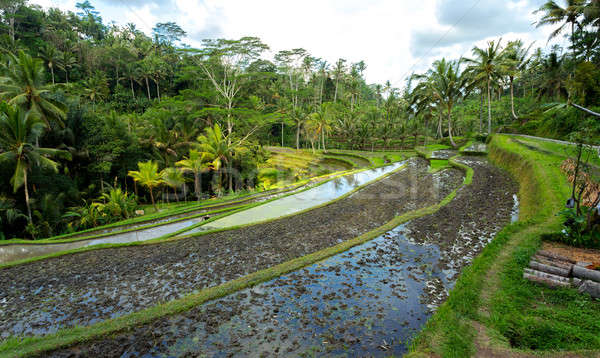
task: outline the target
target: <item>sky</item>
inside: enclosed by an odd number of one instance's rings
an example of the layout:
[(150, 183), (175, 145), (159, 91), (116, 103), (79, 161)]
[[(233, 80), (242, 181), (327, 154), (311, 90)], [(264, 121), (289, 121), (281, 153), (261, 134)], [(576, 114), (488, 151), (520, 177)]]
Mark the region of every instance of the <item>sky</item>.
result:
[[(547, 27), (536, 28), (534, 24), (538, 16), (533, 13), (545, 0), (300, 0), (90, 0), (106, 23), (114, 22), (121, 25), (132, 22), (140, 29), (149, 34), (156, 23), (174, 21), (188, 33), (183, 42), (193, 47), (199, 47), (203, 38), (237, 39), (243, 36), (256, 36), (271, 47), (271, 54), (284, 49), (304, 48), (314, 57), (323, 58), (333, 65), (339, 57), (352, 62), (365, 61), (367, 65), (365, 76), (368, 83), (383, 83), (389, 79), (395, 87), (402, 87), (405, 80), (412, 72), (424, 72), (435, 59), (469, 57), (473, 45), (484, 46), (487, 41), (501, 37), (506, 41), (520, 38), (527, 44), (535, 41), (534, 47), (549, 47), (553, 42), (547, 43), (548, 34), (553, 30)], [(28, 3), (74, 11), (77, 0), (30, 0)]]

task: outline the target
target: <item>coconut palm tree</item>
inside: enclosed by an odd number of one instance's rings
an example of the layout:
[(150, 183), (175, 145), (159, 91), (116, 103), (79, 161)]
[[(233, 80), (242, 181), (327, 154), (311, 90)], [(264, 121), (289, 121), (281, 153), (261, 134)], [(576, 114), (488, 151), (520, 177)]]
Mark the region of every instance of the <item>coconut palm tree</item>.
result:
[(104, 99), (108, 96), (109, 92), (108, 82), (105, 75), (101, 72), (97, 72), (92, 76), (83, 81), (83, 92), (85, 96), (91, 101), (94, 109), (97, 101), (100, 101)]
[(492, 41), (489, 42), (486, 48), (473, 47), (472, 52), (475, 57), (474, 59), (464, 59), (465, 62), (469, 64), (467, 71), (471, 73), (472, 81), (477, 82), (485, 80), (487, 87), (488, 115), (488, 133), (491, 133), (491, 90), (492, 82), (496, 82), (501, 76), (504, 64), (503, 65), (504, 58), (501, 49), (501, 38), (498, 42)]
[(511, 107), (512, 115), (515, 120), (518, 118), (515, 112), (514, 103), (514, 78), (525, 70), (530, 61), (528, 57), (528, 54), (531, 48), (532, 44), (527, 48), (524, 47), (522, 40), (510, 41), (504, 51), (504, 67), (509, 78), (511, 101)]
[(439, 104), (447, 111), (447, 115), (449, 138), (452, 146), (456, 146), (452, 136), (452, 119), (451, 114), (453, 106), (466, 96), (470, 89), (468, 85), (469, 78), (465, 73), (460, 71), (460, 61), (447, 61), (444, 59), (434, 62), (433, 67), (427, 72), (426, 77), (431, 83), (434, 97)]
[(153, 191), (153, 189), (163, 184), (163, 180), (161, 174), (158, 170), (158, 163), (152, 161), (140, 162), (138, 164), (139, 171), (129, 171), (128, 175), (133, 178), (135, 182), (139, 182), (141, 185), (145, 186), (149, 189), (151, 198), (152, 204), (155, 210), (158, 211), (155, 202)]
[(71, 156), (69, 152), (61, 150), (48, 148), (40, 148), (35, 144), (44, 131), (46, 126), (44, 122), (40, 120), (38, 114), (32, 111), (26, 111), (21, 108), (8, 105), (4, 103), (0, 105), (0, 162), (7, 161), (11, 162), (15, 164), (15, 171), (10, 181), (13, 187), (15, 193), (19, 188), (24, 187), (25, 200), (27, 208), (28, 220), (31, 225), (32, 221), (28, 183), (28, 173), (35, 164), (41, 168), (50, 169), (56, 172), (59, 164), (48, 157), (54, 156), (61, 157), (70, 160)]
[(65, 77), (67, 85), (69, 82), (69, 73), (71, 69), (77, 66), (77, 60), (74, 54), (69, 51), (63, 51), (62, 55), (57, 63), (58, 68), (65, 72)]
[(231, 158), (234, 150), (233, 146), (229, 144), (229, 140), (224, 136), (219, 125), (216, 124), (212, 127), (207, 127), (205, 130), (205, 134), (198, 137), (199, 147), (200, 151), (208, 158), (211, 158), (211, 165), (212, 169), (219, 172), (219, 186), (221, 185), (222, 173), (221, 169), (223, 165), (227, 165), (229, 170), (229, 189), (231, 192), (233, 184), (232, 181), (231, 162)]
[[(182, 170), (178, 168), (165, 168), (161, 173), (162, 179), (165, 184), (171, 188), (172, 188), (175, 195), (177, 201), (179, 201), (177, 193), (177, 189), (184, 185), (185, 183), (184, 175)], [(167, 202), (169, 200), (167, 194)]]
[(48, 97), (54, 86), (45, 84), (44, 66), (42, 60), (33, 58), (24, 52), (19, 50), (18, 55), (8, 54), (9, 61), (7, 70), (4, 76), (0, 77), (0, 98), (4, 99), (11, 105), (16, 105), (27, 111), (31, 111), (39, 116), (49, 126), (51, 121), (55, 121), (63, 127), (63, 122), (66, 118), (66, 105)]
[(548, 40), (550, 40), (562, 33), (567, 26), (570, 26), (571, 34), (570, 38), (572, 46), (574, 44), (575, 26), (581, 26), (581, 21), (580, 21), (585, 9), (586, 1), (584, 0), (565, 0), (565, 7), (562, 7), (553, 0), (549, 0), (540, 7), (535, 13), (543, 13), (542, 18), (537, 23), (537, 28), (546, 25), (559, 25), (559, 27), (551, 33)]
[(195, 194), (198, 200), (199, 200), (201, 192), (200, 179), (200, 174), (208, 170), (209, 168), (209, 163), (211, 160), (207, 153), (204, 153), (194, 149), (191, 149), (188, 157), (176, 163), (176, 166), (181, 167), (185, 171), (193, 173), (194, 177), (194, 186)]
[(40, 52), (40, 56), (46, 63), (51, 73), (52, 83), (54, 86), (55, 82), (54, 68), (60, 58), (59, 56), (59, 52), (54, 46), (50, 44), (46, 44), (45, 46), (41, 48)]

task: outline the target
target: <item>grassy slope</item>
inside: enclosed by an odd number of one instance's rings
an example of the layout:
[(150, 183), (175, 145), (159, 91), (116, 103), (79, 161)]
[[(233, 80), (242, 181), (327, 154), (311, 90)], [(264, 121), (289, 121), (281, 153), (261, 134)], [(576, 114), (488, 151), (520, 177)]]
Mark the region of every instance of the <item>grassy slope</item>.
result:
[(416, 357), (433, 355), (445, 357), (467, 357), (475, 353), (473, 320), (483, 323), (496, 338), (493, 343), (497, 349), (509, 351), (506, 336), (510, 336), (512, 343), (521, 345), (521, 348), (535, 348), (555, 350), (582, 349), (599, 349), (600, 345), (598, 336), (600, 317), (600, 306), (588, 298), (574, 294), (573, 289), (549, 290), (522, 280), (522, 270), (541, 243), (540, 235), (560, 229), (560, 218), (554, 215), (562, 207), (563, 199), (569, 194), (569, 187), (559, 168), (560, 158), (539, 153), (513, 143), (508, 136), (495, 136), (490, 145), (490, 158), (494, 163), (510, 172), (520, 183), (520, 220), (504, 228), (463, 273), (450, 293), (448, 299), (430, 319), (421, 333), (412, 341), (410, 357)]

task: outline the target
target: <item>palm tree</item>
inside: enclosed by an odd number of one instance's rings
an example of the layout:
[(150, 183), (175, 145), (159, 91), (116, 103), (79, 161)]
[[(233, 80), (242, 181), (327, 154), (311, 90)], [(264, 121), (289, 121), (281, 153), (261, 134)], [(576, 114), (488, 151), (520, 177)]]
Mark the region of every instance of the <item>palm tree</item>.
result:
[(510, 84), (511, 106), (512, 115), (515, 120), (518, 119), (514, 107), (514, 78), (525, 70), (530, 61), (529, 62), (528, 54), (532, 45), (524, 49), (522, 40), (510, 41), (504, 51), (505, 65), (505, 69), (508, 75)]
[(565, 27), (570, 25), (571, 31), (571, 44), (574, 45), (575, 26), (577, 25), (581, 26), (580, 19), (584, 12), (586, 0), (565, 0), (565, 6), (564, 8), (559, 5), (553, 0), (549, 0), (538, 9), (535, 13), (543, 12), (543, 16), (537, 23), (537, 27), (548, 25), (561, 24), (558, 28), (551, 33), (548, 40), (550, 40), (554, 38), (564, 31)]
[(51, 73), (52, 83), (54, 86), (55, 82), (54, 68), (60, 58), (59, 56), (59, 52), (54, 46), (50, 44), (46, 44), (45, 46), (41, 48), (40, 52), (40, 56), (46, 63)]
[(475, 59), (464, 59), (465, 62), (469, 63), (468, 72), (471, 72), (473, 82), (477, 82), (485, 80), (487, 84), (488, 118), (488, 133), (491, 133), (491, 82), (499, 79), (502, 71), (503, 61), (503, 55), (501, 49), (501, 38), (497, 43), (493, 41), (488, 42), (487, 48), (483, 48), (474, 47), (472, 50)]
[(198, 200), (199, 200), (201, 192), (200, 179), (200, 174), (205, 171), (209, 169), (209, 161), (211, 160), (207, 153), (204, 153), (197, 150), (191, 149), (188, 157), (176, 163), (176, 166), (181, 167), (185, 171), (193, 173), (194, 177), (194, 186), (195, 194)]
[(5, 76), (0, 77), (0, 98), (7, 100), (9, 104), (19, 106), (25, 110), (35, 113), (49, 125), (51, 120), (54, 120), (63, 126), (63, 122), (66, 118), (66, 105), (48, 97), (54, 86), (45, 85), (44, 65), (41, 60), (33, 58), (22, 51), (19, 51), (18, 55), (9, 54), (9, 64)]
[(58, 156), (70, 160), (71, 156), (69, 152), (61, 150), (48, 148), (41, 148), (34, 144), (43, 133), (46, 127), (44, 122), (39, 120), (39, 116), (34, 111), (26, 111), (18, 107), (13, 107), (6, 104), (0, 104), (0, 148), (2, 152), (0, 155), (0, 162), (9, 161), (15, 164), (15, 171), (11, 179), (14, 193), (22, 186), (24, 187), (25, 199), (28, 215), (29, 224), (32, 220), (28, 187), (28, 173), (34, 164), (43, 168), (47, 168), (56, 172), (58, 168), (58, 163), (48, 158), (51, 156)]
[(465, 73), (460, 71), (460, 61), (447, 61), (444, 59), (434, 62), (433, 68), (428, 71), (427, 77), (431, 83), (434, 97), (447, 111), (447, 115), (449, 138), (452, 146), (456, 146), (453, 140), (452, 133), (452, 122), (451, 113), (454, 105), (467, 95), (469, 90), (468, 81), (468, 77)]
[(61, 57), (57, 63), (58, 67), (65, 72), (66, 83), (68, 84), (69, 82), (69, 71), (77, 65), (77, 60), (74, 54), (69, 51), (64, 51), (66, 52), (63, 52)]
[(123, 75), (122, 79), (126, 79), (129, 80), (130, 87), (132, 95), (132, 99), (133, 97), (135, 100), (134, 82), (140, 84), (139, 80), (138, 79), (140, 76), (140, 72), (138, 66), (137, 68), (137, 63), (133, 62), (131, 62), (126, 64), (124, 68), (122, 73)]
[(94, 108), (97, 100), (102, 100), (108, 96), (109, 92), (108, 82), (104, 74), (100, 72), (94, 73), (94, 75), (83, 81), (83, 92), (87, 98), (91, 100)]
[(200, 152), (212, 160), (211, 165), (212, 169), (219, 172), (219, 186), (221, 185), (222, 173), (221, 169), (225, 163), (228, 165), (229, 173), (229, 190), (232, 191), (232, 184), (231, 159), (234, 148), (229, 143), (228, 139), (223, 135), (219, 125), (215, 123), (214, 127), (207, 127), (205, 130), (205, 135), (200, 135), (198, 138)]
[[(185, 181), (183, 173), (179, 168), (174, 168), (165, 168), (161, 173), (162, 179), (164, 183), (168, 186), (172, 188), (175, 195), (177, 201), (179, 201), (177, 193), (177, 189), (184, 185)], [(170, 200), (167, 194), (167, 202)]]
[(149, 189), (152, 203), (155, 210), (158, 211), (155, 202), (153, 191), (154, 188), (162, 184), (163, 180), (161, 174), (158, 170), (158, 163), (151, 161), (145, 162), (139, 162), (138, 165), (139, 171), (129, 171), (128, 175), (133, 178), (135, 182), (138, 182)]

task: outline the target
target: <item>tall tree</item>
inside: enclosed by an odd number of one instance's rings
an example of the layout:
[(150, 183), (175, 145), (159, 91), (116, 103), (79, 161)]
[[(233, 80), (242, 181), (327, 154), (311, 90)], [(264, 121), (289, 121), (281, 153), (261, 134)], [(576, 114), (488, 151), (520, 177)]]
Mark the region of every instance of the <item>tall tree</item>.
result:
[(8, 161), (15, 164), (15, 171), (11, 179), (11, 183), (15, 193), (19, 188), (24, 187), (25, 199), (27, 210), (29, 223), (32, 223), (32, 219), (28, 183), (28, 173), (34, 165), (53, 170), (55, 173), (58, 169), (58, 163), (48, 157), (56, 156), (65, 158), (70, 160), (71, 156), (69, 152), (61, 150), (49, 148), (40, 148), (35, 144), (43, 133), (45, 128), (45, 123), (39, 120), (39, 116), (34, 111), (26, 111), (17, 107), (15, 108), (6, 104), (0, 104), (0, 162)]
[(510, 41), (504, 51), (504, 67), (509, 78), (511, 102), (511, 112), (514, 119), (519, 119), (515, 112), (514, 99), (514, 80), (516, 76), (524, 72), (529, 62), (528, 54), (531, 48), (532, 44), (527, 48), (524, 47), (522, 40)]
[(181, 160), (176, 163), (177, 166), (182, 168), (185, 171), (193, 173), (194, 177), (194, 188), (195, 194), (198, 201), (200, 198), (201, 190), (200, 175), (209, 169), (209, 164), (211, 160), (208, 153), (204, 152), (200, 152), (199, 150), (191, 149), (188, 157)]
[(138, 165), (139, 171), (129, 171), (128, 175), (133, 178), (135, 182), (138, 182), (142, 185), (147, 187), (150, 193), (152, 204), (155, 210), (158, 211), (158, 209), (155, 202), (153, 190), (157, 187), (164, 183), (161, 174), (158, 170), (158, 163), (151, 161), (137, 163)]
[(40, 49), (40, 56), (46, 63), (51, 73), (52, 83), (54, 86), (55, 82), (54, 68), (60, 58), (59, 56), (59, 52), (54, 46), (50, 44), (46, 44), (45, 46)]
[(49, 125), (51, 121), (55, 121), (62, 126), (66, 116), (66, 109), (65, 105), (49, 97), (54, 86), (45, 84), (45, 76), (43, 64), (41, 60), (33, 58), (22, 51), (19, 51), (18, 55), (9, 55), (9, 64), (5, 76), (0, 77), (0, 98), (7, 100), (9, 104), (19, 106), (24, 109), (31, 111), (37, 114)]
[(232, 111), (234, 106), (234, 102), (241, 88), (243, 79), (244, 71), (250, 63), (261, 55), (265, 51), (269, 49), (267, 45), (261, 42), (260, 38), (252, 37), (244, 37), (238, 40), (228, 40), (224, 39), (208, 40), (203, 40), (204, 48), (200, 51), (196, 51), (203, 60), (199, 64), (216, 90), (225, 102), (227, 113), (226, 119), (227, 123), (227, 140), (230, 145), (231, 141), (234, 124)]
[(564, 0), (565, 5), (563, 8), (553, 0), (549, 0), (540, 7), (535, 13), (543, 13), (542, 17), (537, 23), (537, 27), (548, 25), (558, 25), (560, 26), (549, 35), (549, 40), (554, 38), (563, 32), (567, 26), (570, 26), (570, 38), (572, 46), (574, 45), (575, 27), (581, 25), (581, 18), (585, 9), (586, 0)]
[(486, 48), (473, 47), (472, 52), (475, 57), (474, 59), (464, 59), (465, 63), (469, 63), (468, 71), (472, 72), (472, 79), (476, 82), (485, 80), (487, 85), (488, 118), (488, 133), (491, 134), (491, 93), (492, 81), (497, 81), (501, 76), (503, 68), (503, 62), (504, 58), (501, 49), (501, 39), (497, 41), (489, 41)]

